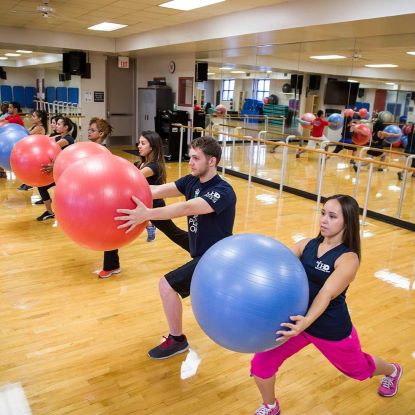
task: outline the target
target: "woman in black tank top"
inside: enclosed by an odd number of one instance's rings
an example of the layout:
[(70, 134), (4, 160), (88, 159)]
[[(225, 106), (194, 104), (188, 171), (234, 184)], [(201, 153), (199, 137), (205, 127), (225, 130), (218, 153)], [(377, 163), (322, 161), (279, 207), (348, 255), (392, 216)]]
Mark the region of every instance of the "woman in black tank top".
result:
[[(163, 150), (163, 145), (162, 140), (158, 133), (151, 131), (143, 131), (137, 144), (139, 155), (139, 161), (134, 163), (140, 170), (146, 178), (150, 185), (159, 185), (166, 183), (166, 173)], [(156, 228), (160, 229), (168, 238), (185, 250), (189, 251), (188, 233), (177, 227), (172, 220), (164, 220), (162, 221), (154, 221), (147, 226), (147, 242), (154, 241)], [(103, 268), (98, 274), (99, 278), (107, 278), (114, 274), (118, 274), (121, 270), (119, 260), (118, 250), (105, 251)], [(153, 207), (161, 207), (166, 205), (162, 199), (153, 200)]]
[(370, 355), (362, 351), (356, 329), (352, 326), (346, 303), (346, 290), (355, 277), (360, 263), (359, 205), (352, 197), (345, 195), (336, 195), (327, 199), (322, 210), (319, 235), (314, 239), (305, 239), (296, 244), (291, 250), (299, 257), (305, 269), (309, 281), (310, 295), (309, 307), (305, 316), (290, 316), (291, 322), (280, 324), (285, 329), (277, 331), (279, 347), (265, 352), (256, 353), (251, 363), (251, 372), (262, 396), (263, 403), (256, 412), (257, 415), (280, 415), (279, 404), (275, 396), (275, 374), (284, 361), (311, 343), (340, 371), (351, 378), (362, 380), (378, 375), (384, 375), (378, 390), (378, 394), (385, 397), (394, 396), (397, 392), (399, 381), (402, 374), (402, 367), (397, 363), (387, 363), (381, 359)]

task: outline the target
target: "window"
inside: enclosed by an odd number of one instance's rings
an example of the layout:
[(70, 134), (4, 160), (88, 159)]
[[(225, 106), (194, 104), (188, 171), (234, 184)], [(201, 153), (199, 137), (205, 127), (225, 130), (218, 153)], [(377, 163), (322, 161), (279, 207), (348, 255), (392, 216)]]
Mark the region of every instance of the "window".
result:
[(234, 79), (231, 79), (227, 80), (223, 80), (222, 83), (222, 101), (229, 101), (232, 99), (233, 99), (235, 84), (235, 80)]
[(269, 95), (270, 87), (270, 80), (268, 79), (258, 79), (256, 82), (256, 99), (262, 101), (265, 97)]

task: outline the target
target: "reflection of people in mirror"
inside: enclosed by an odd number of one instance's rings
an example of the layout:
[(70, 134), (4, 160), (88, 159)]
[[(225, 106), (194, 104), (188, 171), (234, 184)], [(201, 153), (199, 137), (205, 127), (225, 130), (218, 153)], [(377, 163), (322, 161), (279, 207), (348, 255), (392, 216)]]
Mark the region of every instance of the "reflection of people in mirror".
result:
[(197, 100), (194, 100), (194, 104), (193, 107), (194, 111), (199, 112), (203, 111), (202, 110), (201, 106), (199, 105)]

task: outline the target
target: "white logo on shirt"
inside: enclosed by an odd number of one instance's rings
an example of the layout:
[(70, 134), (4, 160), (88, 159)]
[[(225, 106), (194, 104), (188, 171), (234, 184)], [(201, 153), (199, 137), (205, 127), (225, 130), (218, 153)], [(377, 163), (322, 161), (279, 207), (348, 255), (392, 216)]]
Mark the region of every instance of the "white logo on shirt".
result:
[(327, 272), (325, 273), (330, 273), (330, 266), (326, 264), (325, 264), (321, 261), (317, 261), (315, 268), (316, 269), (320, 271)]
[(213, 201), (213, 203), (216, 203), (220, 198), (221, 197), (219, 193), (215, 191), (207, 192), (205, 196)]

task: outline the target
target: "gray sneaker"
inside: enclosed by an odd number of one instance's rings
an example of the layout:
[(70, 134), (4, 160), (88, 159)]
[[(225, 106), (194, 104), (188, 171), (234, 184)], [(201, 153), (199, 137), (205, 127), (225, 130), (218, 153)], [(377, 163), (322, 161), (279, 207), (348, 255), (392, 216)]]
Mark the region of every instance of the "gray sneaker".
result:
[(170, 335), (167, 337), (163, 336), (165, 340), (159, 345), (155, 347), (148, 352), (148, 357), (155, 359), (165, 359), (184, 352), (189, 349), (189, 345), (185, 336), (183, 341), (179, 342), (173, 339), (174, 338)]

